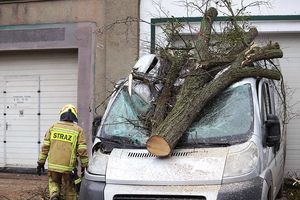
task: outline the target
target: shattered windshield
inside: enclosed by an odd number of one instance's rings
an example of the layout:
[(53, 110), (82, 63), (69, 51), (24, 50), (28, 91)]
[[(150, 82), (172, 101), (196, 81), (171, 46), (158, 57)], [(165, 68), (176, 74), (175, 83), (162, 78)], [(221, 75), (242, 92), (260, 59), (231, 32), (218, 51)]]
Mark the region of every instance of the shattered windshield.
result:
[(148, 138), (148, 134), (142, 122), (142, 117), (146, 114), (150, 107), (148, 103), (143, 99), (137, 93), (133, 91), (130, 97), (127, 87), (123, 87), (119, 92), (106, 118), (105, 119), (102, 130), (104, 130), (102, 134), (109, 138), (114, 138), (117, 140), (120, 138), (129, 138), (129, 143), (137, 145), (145, 145)]
[[(242, 84), (244, 85), (231, 86), (214, 99), (203, 109), (198, 117), (178, 143), (178, 146), (194, 146), (206, 144), (231, 144), (241, 142), (248, 138), (253, 126), (253, 110), (251, 90), (250, 84)], [(127, 145), (139, 147), (144, 147), (149, 135), (149, 134), (144, 125), (143, 120), (150, 107), (148, 100), (144, 94), (139, 94), (133, 90), (131, 96), (129, 95), (127, 87), (125, 85), (117, 95), (109, 111), (105, 117), (100, 137), (114, 139), (122, 139), (123, 142), (125, 137)]]
[(253, 125), (253, 111), (251, 89), (250, 83), (234, 87), (233, 86), (227, 89), (209, 103), (206, 106), (194, 122), (191, 127), (181, 140), (181, 143), (197, 144), (200, 143), (214, 143), (218, 144), (223, 143), (230, 143), (228, 144), (238, 143), (244, 140), (247, 140), (251, 129)]

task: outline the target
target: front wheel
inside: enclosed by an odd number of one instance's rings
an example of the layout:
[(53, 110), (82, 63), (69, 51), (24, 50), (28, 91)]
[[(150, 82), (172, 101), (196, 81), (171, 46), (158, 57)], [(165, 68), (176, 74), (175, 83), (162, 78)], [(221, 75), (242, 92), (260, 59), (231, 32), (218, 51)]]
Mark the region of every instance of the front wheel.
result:
[(272, 194), (272, 187), (269, 187), (268, 191), (267, 200), (273, 200), (273, 196), (272, 198), (273, 195)]
[(282, 198), (283, 196), (284, 190), (283, 186), (285, 185), (282, 183), (278, 192), (276, 198)]

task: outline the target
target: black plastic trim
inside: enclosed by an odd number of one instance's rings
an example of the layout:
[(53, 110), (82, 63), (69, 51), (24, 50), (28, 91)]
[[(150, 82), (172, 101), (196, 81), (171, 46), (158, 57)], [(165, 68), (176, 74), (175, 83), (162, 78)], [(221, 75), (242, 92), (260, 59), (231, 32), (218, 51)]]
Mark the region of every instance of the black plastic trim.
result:
[(99, 182), (88, 180), (84, 178), (82, 181), (80, 191), (80, 199), (85, 200), (104, 200), (104, 194), (105, 182)]
[(242, 199), (261, 200), (262, 196), (263, 183), (264, 179), (260, 177), (257, 177), (250, 180), (241, 182), (225, 184), (222, 184), (222, 185), (218, 194), (217, 200), (225, 200)]

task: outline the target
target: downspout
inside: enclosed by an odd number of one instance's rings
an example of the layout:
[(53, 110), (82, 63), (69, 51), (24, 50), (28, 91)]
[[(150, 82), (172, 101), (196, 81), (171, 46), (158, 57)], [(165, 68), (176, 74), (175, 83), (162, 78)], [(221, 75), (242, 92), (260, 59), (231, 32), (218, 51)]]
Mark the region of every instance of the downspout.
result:
[(139, 20), (137, 24), (137, 49), (136, 47), (137, 51), (136, 53), (137, 57), (136, 60), (138, 60), (140, 53), (140, 25), (141, 21), (140, 23), (141, 17), (141, 0), (138, 0), (138, 9), (137, 7), (138, 11), (138, 18)]

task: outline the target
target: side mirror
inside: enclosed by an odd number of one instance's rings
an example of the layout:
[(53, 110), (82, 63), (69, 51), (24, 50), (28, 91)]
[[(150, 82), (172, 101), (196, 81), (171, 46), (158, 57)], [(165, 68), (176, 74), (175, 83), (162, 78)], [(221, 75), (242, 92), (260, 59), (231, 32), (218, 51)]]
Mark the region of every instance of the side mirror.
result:
[(92, 126), (92, 140), (94, 143), (94, 140), (97, 134), (99, 127), (101, 123), (102, 116), (96, 116), (93, 121)]
[(276, 115), (270, 114), (267, 115), (267, 119), (265, 122), (267, 135), (266, 138), (266, 142), (267, 146), (271, 147), (275, 146), (276, 149), (279, 148), (281, 137), (281, 131), (279, 118)]

